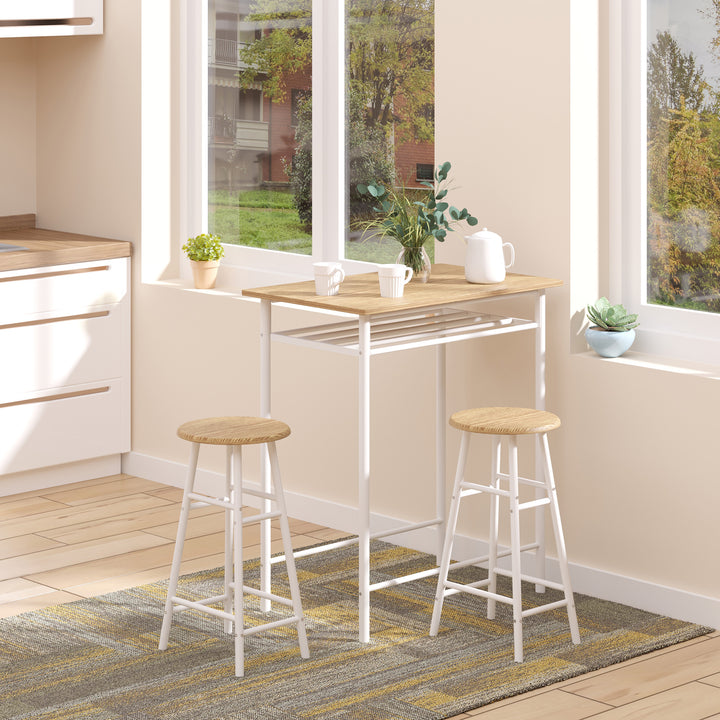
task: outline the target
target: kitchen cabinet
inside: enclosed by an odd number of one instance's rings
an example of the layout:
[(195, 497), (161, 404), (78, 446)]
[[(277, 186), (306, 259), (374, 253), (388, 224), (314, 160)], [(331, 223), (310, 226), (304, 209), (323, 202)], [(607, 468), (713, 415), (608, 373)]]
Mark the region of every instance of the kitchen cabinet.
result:
[[(3, 253), (0, 267), (0, 476), (127, 452), (130, 448), (130, 329), (129, 256), (3, 270), (3, 265), (32, 265), (32, 250), (41, 258), (48, 241), (57, 243), (50, 256), (62, 261), (62, 234), (55, 233), (55, 240), (25, 240), (20, 236), (11, 239), (14, 244), (30, 246), (26, 252)], [(66, 236), (71, 258), (81, 243), (81, 236)], [(45, 231), (32, 230), (29, 236), (36, 238)], [(8, 234), (1, 234), (0, 241), (8, 240)]]
[(29, 37), (87, 35), (101, 35), (103, 31), (103, 0), (21, 0), (0, 0), (0, 37)]

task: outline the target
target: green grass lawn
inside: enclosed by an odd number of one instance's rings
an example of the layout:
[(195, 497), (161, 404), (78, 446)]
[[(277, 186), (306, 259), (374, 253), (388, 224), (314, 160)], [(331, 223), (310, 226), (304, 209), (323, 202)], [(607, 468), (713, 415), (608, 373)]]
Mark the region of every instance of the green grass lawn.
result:
[[(220, 235), (224, 243), (290, 252), (308, 255), (312, 255), (312, 238), (305, 225), (301, 222), (293, 205), (292, 193), (273, 190), (251, 190), (238, 193), (223, 191), (212, 191), (209, 195), (209, 232)], [(371, 238), (360, 241), (346, 241), (345, 252), (347, 259), (381, 263), (393, 263), (401, 249), (398, 242), (384, 238)], [(429, 246), (428, 251), (432, 261), (434, 257), (433, 248)]]

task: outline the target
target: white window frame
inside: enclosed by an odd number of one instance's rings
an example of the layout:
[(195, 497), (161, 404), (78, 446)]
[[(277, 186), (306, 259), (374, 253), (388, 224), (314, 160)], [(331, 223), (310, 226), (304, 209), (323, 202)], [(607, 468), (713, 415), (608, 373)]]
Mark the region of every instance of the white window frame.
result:
[(608, 193), (610, 208), (609, 229), (610, 291), (611, 301), (623, 303), (630, 311), (639, 313), (640, 324), (633, 350), (676, 360), (720, 365), (720, 314), (660, 306), (647, 303), (646, 239), (647, 235), (647, 151), (646, 119), (647, 75), (647, 0), (609, 0), (609, 180)]
[[(345, 27), (344, 4), (335, 0), (312, 0), (313, 20), (313, 138), (323, 138), (313, 143), (313, 225), (312, 256), (226, 244), (223, 263), (234, 268), (239, 287), (282, 281), (290, 276), (312, 278), (312, 262), (341, 260), (346, 273), (367, 272), (375, 267), (374, 263), (344, 259), (346, 234), (345, 109)], [(186, 43), (187, 66), (182, 76), (187, 79), (184, 103), (188, 120), (181, 125), (182, 144), (188, 157), (181, 165), (181, 185), (188, 190), (184, 195), (183, 239), (207, 230), (208, 144), (207, 118), (208, 114), (208, 55), (207, 51), (208, 17), (207, 0), (184, 0), (181, 22)], [(183, 263), (182, 277), (189, 277), (189, 263)]]

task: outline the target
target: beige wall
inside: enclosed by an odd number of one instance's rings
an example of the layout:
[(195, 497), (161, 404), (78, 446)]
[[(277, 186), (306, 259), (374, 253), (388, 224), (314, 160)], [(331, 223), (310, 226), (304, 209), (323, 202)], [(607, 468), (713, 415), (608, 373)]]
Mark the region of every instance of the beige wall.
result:
[[(564, 287), (548, 292), (548, 407), (560, 413), (565, 423), (552, 440), (570, 558), (574, 563), (715, 597), (720, 596), (720, 574), (707, 572), (707, 554), (720, 546), (720, 526), (713, 517), (720, 502), (716, 440), (720, 384), (711, 378), (609, 361), (571, 352), (578, 313), (607, 280), (597, 260), (597, 222), (593, 220), (593, 163), (579, 163), (572, 147), (588, 152), (587, 139), (571, 125), (572, 114), (571, 61), (582, 48), (570, 44), (572, 12), (587, 0), (438, 0), (437, 159), (453, 161), (457, 200), (517, 247), (517, 271), (562, 278)], [(134, 240), (136, 244), (133, 328), (133, 450), (136, 456), (182, 464), (188, 449), (174, 436), (177, 425), (191, 417), (259, 411), (258, 305), (227, 294), (196, 293), (171, 284), (140, 283), (140, 268), (147, 257), (146, 279), (159, 276), (172, 261), (177, 200), (163, 233), (140, 233), (150, 215), (168, 211), (160, 200), (154, 210), (152, 188), (141, 188), (140, 97), (140, 3), (106, 3), (106, 32), (103, 37), (44, 41), (37, 54), (38, 151), (37, 212), (56, 227)], [(345, 504), (355, 502), (357, 385), (353, 360), (278, 345), (274, 350), (273, 413), (291, 423), (293, 435), (281, 445), (287, 490)], [(433, 469), (433, 351), (427, 349), (373, 359), (373, 506), (379, 513), (423, 520), (432, 512), (428, 470)], [(448, 347), (448, 411), (479, 403), (529, 403), (532, 397), (532, 339), (518, 336)], [(465, 248), (457, 235), (438, 250), (441, 259), (462, 264)], [(315, 318), (283, 309), (274, 315), (278, 327)], [(448, 475), (452, 474), (458, 438), (448, 437)], [(201, 465), (222, 471), (222, 458), (209, 452)], [(463, 523), (463, 531), (482, 535), (483, 529)], [(173, 163), (179, 159), (173, 125)], [(13, 58), (29, 50), (20, 43)], [(32, 188), (22, 193), (31, 206)], [(32, 62), (24, 72), (33, 81)], [(173, 166), (159, 173), (172, 178)]]
[(36, 146), (35, 128), (36, 118), (36, 92), (35, 41), (31, 39), (2, 39), (0, 43), (0, 96), (2, 100), (2, 110), (0, 114), (0, 164), (2, 168), (0, 175), (0, 216), (35, 212)]

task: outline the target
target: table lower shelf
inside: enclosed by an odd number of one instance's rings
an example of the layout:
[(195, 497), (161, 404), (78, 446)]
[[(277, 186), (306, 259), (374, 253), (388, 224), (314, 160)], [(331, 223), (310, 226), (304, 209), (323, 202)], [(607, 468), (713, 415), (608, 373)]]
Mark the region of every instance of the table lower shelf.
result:
[[(370, 318), (370, 351), (373, 355), (494, 335), (536, 329), (537, 322), (524, 319), (487, 314), (459, 307), (449, 308), (444, 307), (377, 315)], [(295, 345), (320, 348), (343, 354), (359, 355), (359, 321), (354, 319), (272, 333), (273, 340)]]

